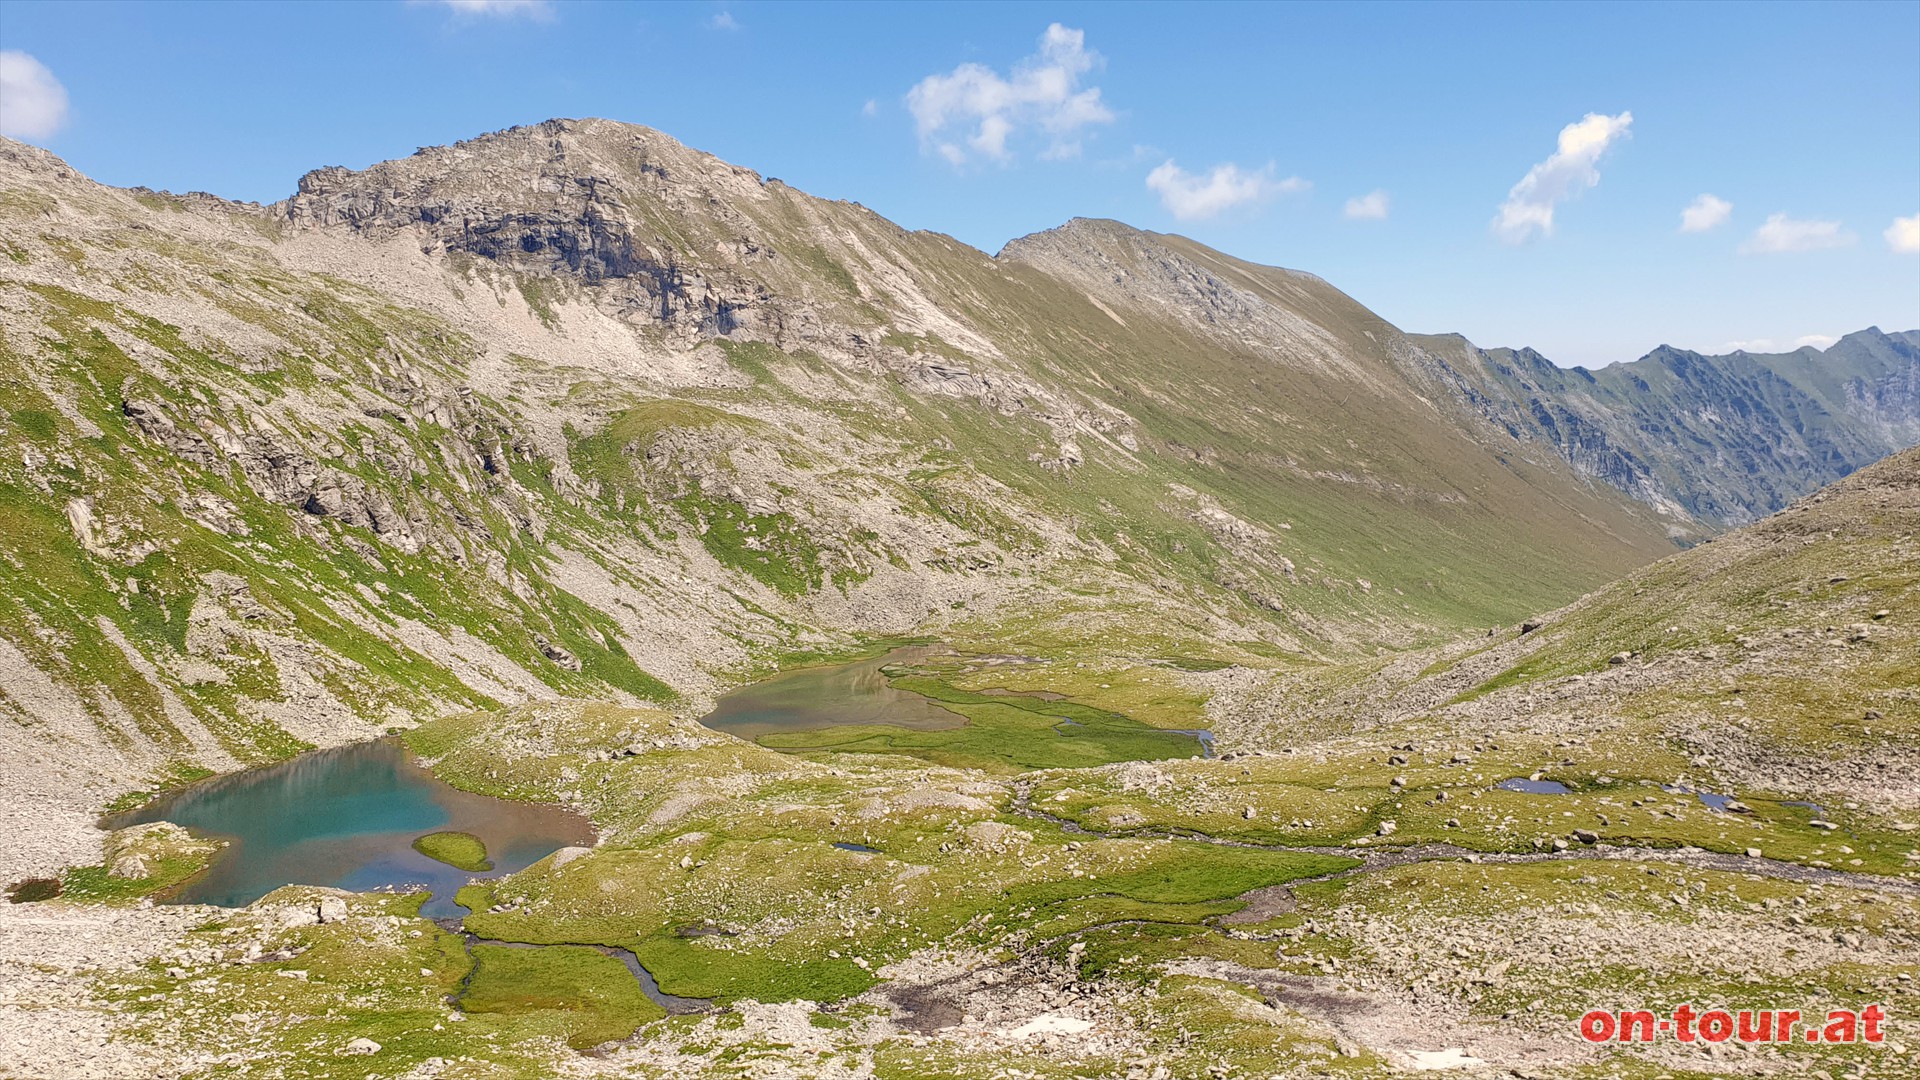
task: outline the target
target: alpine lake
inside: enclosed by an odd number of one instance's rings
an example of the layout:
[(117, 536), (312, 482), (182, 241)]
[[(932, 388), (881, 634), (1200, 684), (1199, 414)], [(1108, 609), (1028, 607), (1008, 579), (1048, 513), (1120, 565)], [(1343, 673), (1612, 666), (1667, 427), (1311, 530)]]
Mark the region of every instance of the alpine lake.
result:
[[(427, 891), (422, 913), (430, 918), (457, 919), (463, 912), (453, 897), (468, 882), (517, 872), (564, 846), (592, 846), (596, 837), (590, 821), (566, 808), (477, 795), (453, 787), (413, 760), (403, 741), (389, 738), (304, 753), (281, 763), (213, 777), (157, 797), (141, 807), (103, 819), (105, 829), (166, 820), (227, 844), (207, 869), (159, 897), (162, 903), (243, 906), (286, 884), (320, 885), (355, 891)], [(957, 656), (944, 646), (914, 644), (853, 662), (796, 668), (725, 694), (701, 722), (709, 727), (788, 752), (894, 753), (1006, 772), (1209, 754), (1208, 732), (1164, 730), (1045, 692), (955, 691), (921, 665)], [(461, 833), (484, 846), (484, 864), (430, 857), (435, 839)]]

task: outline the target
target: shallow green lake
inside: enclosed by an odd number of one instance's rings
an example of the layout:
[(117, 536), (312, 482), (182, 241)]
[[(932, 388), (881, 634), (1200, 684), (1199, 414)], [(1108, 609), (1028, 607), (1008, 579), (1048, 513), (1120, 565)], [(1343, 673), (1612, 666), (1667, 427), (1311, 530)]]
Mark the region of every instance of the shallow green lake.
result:
[(797, 669), (754, 683), (719, 698), (713, 711), (700, 720), (706, 726), (749, 740), (773, 733), (812, 730), (829, 726), (881, 724), (917, 730), (941, 730), (963, 726), (968, 719), (920, 694), (894, 688), (883, 671), (885, 667), (915, 663), (950, 651), (938, 646), (907, 646), (858, 662)]
[(944, 646), (910, 646), (862, 661), (792, 670), (723, 696), (702, 724), (780, 750), (904, 754), (944, 764), (1007, 771), (1063, 767), (1086, 767), (1128, 760), (1152, 760), (1208, 754), (1210, 733), (1155, 728), (1126, 716), (1068, 700), (1053, 692), (964, 691), (944, 683), (938, 673), (940, 657), (965, 660)]
[[(558, 807), (491, 798), (455, 789), (415, 763), (398, 740), (387, 739), (306, 753), (276, 765), (229, 774), (197, 783), (103, 822), (109, 829), (164, 819), (229, 844), (208, 870), (165, 898), (166, 902), (243, 906), (286, 884), (310, 884), (365, 891), (386, 887), (431, 889), (433, 897), (422, 910), (429, 917), (456, 917), (464, 912), (451, 901), (456, 890), (471, 879), (497, 876), (522, 869), (562, 846), (593, 844), (595, 834), (586, 818)], [(424, 834), (452, 830), (471, 834), (483, 841), (494, 869), (475, 875), (414, 851), (412, 842)]]

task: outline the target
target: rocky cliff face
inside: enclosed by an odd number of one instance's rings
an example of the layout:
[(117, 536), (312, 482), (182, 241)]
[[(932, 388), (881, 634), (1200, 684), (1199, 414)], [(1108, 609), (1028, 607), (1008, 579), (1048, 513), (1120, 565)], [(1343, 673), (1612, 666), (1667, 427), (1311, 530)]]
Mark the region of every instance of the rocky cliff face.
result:
[[(716, 691), (791, 655), (882, 634), (970, 635), (1055, 654), (1085, 649), (1121, 664), (1346, 655), (1417, 642), (1551, 605), (1671, 549), (1668, 527), (1696, 512), (1675, 496), (1668, 520), (1632, 499), (1676, 482), (1655, 451), (1594, 418), (1572, 439), (1548, 438), (1489, 354), (1451, 353), (1402, 333), (1316, 277), (1243, 263), (1184, 240), (1086, 220), (1014, 243), (998, 258), (734, 167), (646, 129), (604, 121), (548, 121), (360, 170), (320, 169), (270, 208), (98, 186), (40, 150), (0, 141), (0, 707), (10, 718), (0, 780), (51, 791), (33, 846), (8, 851), (0, 875), (71, 859), (101, 801), (125, 789), (375, 733), (449, 711), (561, 696), (704, 706)], [(1906, 429), (1912, 377), (1893, 367), (1822, 391), (1890, 438)], [(1839, 468), (1867, 443), (1808, 451), (1807, 468)]]

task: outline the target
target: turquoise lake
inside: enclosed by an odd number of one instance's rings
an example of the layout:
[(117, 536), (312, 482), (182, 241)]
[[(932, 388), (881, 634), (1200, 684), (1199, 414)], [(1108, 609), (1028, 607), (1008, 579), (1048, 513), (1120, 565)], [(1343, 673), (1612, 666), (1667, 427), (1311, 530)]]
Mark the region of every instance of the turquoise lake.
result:
[[(208, 870), (165, 897), (164, 902), (243, 906), (286, 884), (325, 885), (359, 892), (387, 888), (432, 891), (422, 914), (436, 918), (458, 917), (465, 912), (452, 902), (455, 891), (470, 880), (516, 872), (563, 846), (594, 844), (594, 830), (584, 817), (559, 807), (502, 800), (454, 789), (414, 762), (399, 740), (387, 739), (306, 753), (283, 763), (208, 779), (102, 822), (111, 829), (163, 819), (229, 843)], [(410, 846), (419, 835), (446, 830), (469, 832), (484, 842), (494, 869), (477, 875), (420, 855)]]

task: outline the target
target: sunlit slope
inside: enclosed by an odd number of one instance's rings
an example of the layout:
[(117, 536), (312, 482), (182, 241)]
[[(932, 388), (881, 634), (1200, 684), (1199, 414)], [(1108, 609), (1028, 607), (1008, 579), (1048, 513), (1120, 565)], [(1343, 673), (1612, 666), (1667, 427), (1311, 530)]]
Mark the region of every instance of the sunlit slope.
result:
[(1907, 451), (1870, 466), (1762, 521), (1646, 567), (1569, 607), (1491, 636), (1376, 664), (1327, 668), (1274, 688), (1271, 709), (1248, 709), (1247, 737), (1296, 737), (1304, 731), (1373, 731), (1405, 738), (1467, 732), (1506, 746), (1539, 744), (1569, 776), (1691, 780), (1714, 789), (1812, 801), (1830, 819), (1872, 828), (1911, 818), (1920, 804), (1914, 747), (1920, 727), (1920, 451)]

